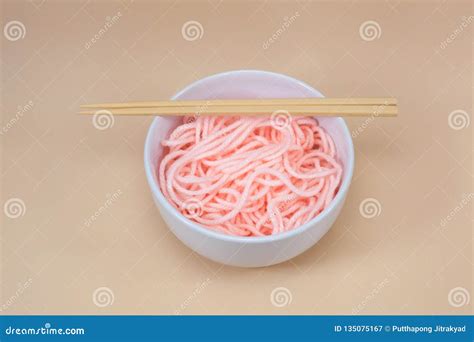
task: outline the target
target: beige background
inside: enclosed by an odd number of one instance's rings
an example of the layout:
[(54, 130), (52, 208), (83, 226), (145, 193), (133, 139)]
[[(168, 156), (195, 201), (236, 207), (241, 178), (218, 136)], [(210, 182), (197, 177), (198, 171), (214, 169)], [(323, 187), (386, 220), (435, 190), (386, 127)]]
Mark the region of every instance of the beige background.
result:
[[(336, 1), (332, 3), (296, 1), (86, 1), (21, 0), (2, 1), (1, 28), (14, 19), (25, 25), (24, 37), (10, 41), (4, 31), (1, 40), (1, 104), (2, 120), (1, 205), (16, 197), (24, 203), (19, 218), (6, 207), (2, 213), (1, 310), (7, 314), (361, 314), (466, 314), (472, 312), (472, 172), (473, 17), (470, 1)], [(310, 251), (284, 264), (262, 269), (243, 269), (220, 266), (193, 253), (170, 233), (153, 204), (144, 175), (142, 158), (143, 144), (151, 118), (116, 118), (113, 127), (98, 131), (89, 117), (76, 116), (79, 104), (106, 101), (165, 99), (195, 80), (219, 72), (235, 69), (261, 69), (284, 73), (307, 82), (328, 96), (393, 96), (399, 99), (401, 113), (397, 119), (349, 119), (348, 124), (355, 133), (356, 168), (348, 199), (340, 217), (327, 235)], [(184, 40), (181, 30), (184, 23), (193, 19), (203, 25), (202, 37), (192, 41)], [(358, 208), (365, 198), (375, 198), (380, 204), (379, 216), (364, 219)], [(380, 36), (368, 42), (362, 39), (358, 28), (369, 19), (378, 22)], [(286, 287), (287, 306), (272, 306), (271, 293), (277, 287)], [(112, 16), (122, 14), (89, 48), (85, 47)], [(290, 17), (295, 16), (284, 32), (276, 32)], [(465, 123), (448, 119), (450, 112), (465, 119)], [(264, 50), (263, 45), (275, 33), (277, 38)], [(84, 222), (100, 210), (96, 220), (88, 225)], [(112, 204), (101, 210), (108, 198), (115, 198)]]

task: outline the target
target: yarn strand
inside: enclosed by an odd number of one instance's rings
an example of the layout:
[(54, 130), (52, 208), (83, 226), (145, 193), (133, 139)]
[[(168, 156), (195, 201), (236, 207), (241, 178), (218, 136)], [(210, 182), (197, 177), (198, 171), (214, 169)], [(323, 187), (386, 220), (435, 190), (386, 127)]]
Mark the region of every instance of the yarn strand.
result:
[(184, 122), (172, 131), (168, 139), (162, 142), (166, 152), (159, 165), (158, 176), (161, 189), (167, 200), (185, 216), (206, 228), (226, 234), (240, 236), (261, 236), (277, 234), (297, 228), (320, 214), (332, 201), (339, 189), (343, 172), (333, 139), (319, 124), (316, 119), (305, 117), (292, 117), (285, 127), (277, 126), (270, 117), (216, 117), (198, 116), (197, 118), (185, 117)]

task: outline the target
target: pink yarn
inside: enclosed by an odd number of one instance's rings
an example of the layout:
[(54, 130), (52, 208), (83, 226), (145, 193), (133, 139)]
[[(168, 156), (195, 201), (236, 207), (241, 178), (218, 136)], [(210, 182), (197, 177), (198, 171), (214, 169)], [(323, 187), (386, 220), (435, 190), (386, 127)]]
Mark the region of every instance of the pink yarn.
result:
[(336, 150), (332, 137), (311, 117), (292, 117), (284, 126), (269, 117), (254, 117), (200, 116), (196, 118), (186, 117), (183, 124), (179, 125), (162, 144), (169, 149), (160, 164), (158, 173), (160, 186), (164, 195), (183, 215), (209, 229), (231, 235), (244, 236), (260, 236), (276, 234), (294, 229), (314, 218), (329, 205), (339, 189), (343, 170), (337, 159)]

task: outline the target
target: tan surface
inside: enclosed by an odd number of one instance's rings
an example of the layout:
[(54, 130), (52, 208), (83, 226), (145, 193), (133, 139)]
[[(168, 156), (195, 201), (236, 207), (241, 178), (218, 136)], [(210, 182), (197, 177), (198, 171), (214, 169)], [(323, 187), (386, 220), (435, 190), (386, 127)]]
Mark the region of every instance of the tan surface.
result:
[[(399, 1), (316, 3), (295, 3), (196, 1), (163, 2), (129, 1), (32, 1), (2, 1), (1, 29), (11, 20), (19, 20), (26, 28), (25, 38), (14, 41), (1, 37), (2, 95), (2, 206), (11, 198), (21, 198), (26, 208), (24, 215), (13, 219), (2, 213), (1, 305), (4, 313), (67, 314), (137, 313), (240, 314), (349, 314), (357, 311), (363, 314), (465, 314), (471, 312), (471, 304), (461, 298), (472, 294), (472, 124), (456, 131), (447, 123), (450, 112), (463, 109), (472, 120), (472, 21), (461, 18), (473, 14), (469, 1)], [(401, 113), (398, 119), (348, 119), (351, 130), (366, 127), (355, 137), (356, 167), (352, 186), (342, 214), (328, 234), (313, 249), (287, 263), (264, 269), (240, 269), (220, 266), (195, 255), (170, 234), (152, 202), (143, 171), (142, 154), (144, 140), (151, 118), (116, 118), (114, 126), (102, 131), (94, 128), (90, 117), (75, 116), (79, 104), (107, 101), (166, 99), (195, 79), (231, 69), (263, 69), (287, 74), (307, 82), (329, 96), (393, 96), (399, 99)], [(362, 40), (358, 28), (368, 19), (379, 23), (382, 35), (373, 41)], [(201, 39), (186, 41), (180, 32), (184, 22), (198, 20), (204, 31)], [(361, 201), (374, 197), (381, 205), (380, 215), (368, 220), (358, 212)], [(292, 301), (282, 308), (271, 305), (271, 291), (283, 286), (291, 293)], [(115, 301), (102, 308), (94, 304), (93, 293), (99, 287), (109, 287)], [(118, 11), (122, 16), (86, 50), (86, 45)], [(264, 50), (263, 45), (274, 34), (277, 39)], [(27, 111), (18, 116), (18, 107), (30, 104)], [(450, 290), (460, 293), (449, 303)], [(276, 33), (286, 20), (289, 24), (285, 30)], [(99, 210), (96, 221), (86, 223)], [(467, 27), (454, 32), (465, 20)], [(454, 40), (442, 45), (452, 33)]]

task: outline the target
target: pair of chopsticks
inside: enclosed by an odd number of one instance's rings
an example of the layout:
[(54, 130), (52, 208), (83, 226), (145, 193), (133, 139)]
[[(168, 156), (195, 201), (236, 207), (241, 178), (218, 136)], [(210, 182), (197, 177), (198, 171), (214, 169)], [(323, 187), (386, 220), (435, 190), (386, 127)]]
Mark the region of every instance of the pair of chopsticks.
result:
[(398, 115), (397, 99), (393, 98), (289, 98), (283, 99), (229, 99), (173, 101), (130, 102), (126, 103), (108, 103), (81, 105), (80, 114), (92, 115), (101, 110), (106, 110), (114, 115), (158, 115), (162, 116), (177, 115), (228, 115), (251, 116), (269, 114), (282, 111), (297, 115), (308, 116), (342, 116), (346, 117), (371, 116), (389, 117)]

